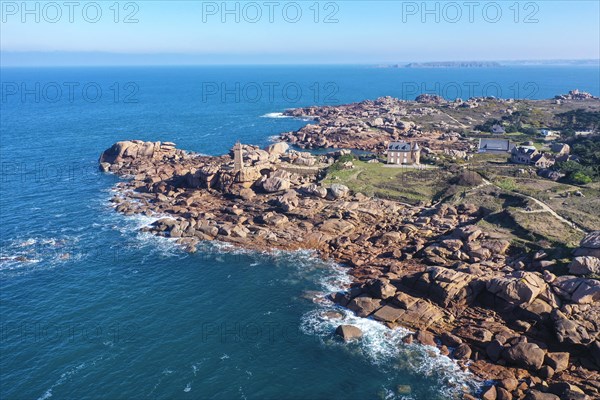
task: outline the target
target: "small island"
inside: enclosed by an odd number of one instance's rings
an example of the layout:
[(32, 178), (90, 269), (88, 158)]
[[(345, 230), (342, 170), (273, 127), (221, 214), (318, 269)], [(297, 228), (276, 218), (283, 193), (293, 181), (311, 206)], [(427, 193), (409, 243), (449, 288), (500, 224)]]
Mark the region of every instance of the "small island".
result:
[[(343, 106), (309, 107), (285, 111), (287, 116), (309, 118), (313, 121), (297, 131), (280, 134), (280, 141), (263, 149), (249, 144), (233, 143), (230, 154), (209, 157), (178, 149), (172, 142), (121, 141), (104, 151), (99, 160), (101, 170), (123, 177), (111, 202), (119, 213), (163, 216), (142, 230), (174, 240), (191, 253), (201, 241), (217, 240), (260, 251), (310, 249), (347, 267), (353, 282), (342, 292), (328, 294), (328, 299), (362, 317), (374, 319), (391, 328), (404, 327), (413, 331), (403, 340), (436, 347), (483, 382), (483, 399), (580, 399), (600, 397), (600, 216), (599, 156), (600, 100), (584, 92), (574, 91), (549, 100), (507, 100), (488, 98), (448, 101), (435, 95), (422, 95), (412, 102), (387, 97)], [(337, 333), (343, 340), (360, 340), (361, 330), (345, 323), (340, 312)]]

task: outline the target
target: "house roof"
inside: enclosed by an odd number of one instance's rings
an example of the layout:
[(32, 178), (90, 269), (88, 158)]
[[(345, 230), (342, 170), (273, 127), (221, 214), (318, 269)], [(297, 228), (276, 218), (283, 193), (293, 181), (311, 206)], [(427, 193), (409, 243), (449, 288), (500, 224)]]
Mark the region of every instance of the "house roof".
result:
[(482, 150), (505, 151), (509, 151), (511, 147), (510, 140), (506, 139), (489, 139), (481, 138), (479, 144), (479, 149)]
[(537, 149), (533, 146), (518, 146), (513, 149), (513, 152), (520, 153), (524, 155), (532, 155), (536, 153), (537, 153)]
[[(410, 152), (411, 150), (411, 143), (403, 142), (391, 142), (388, 147), (388, 150), (403, 152)], [(415, 146), (415, 150), (418, 149), (418, 146)]]
[(553, 161), (553, 159), (552, 158), (547, 156), (546, 154), (542, 153), (537, 155), (532, 158), (532, 162), (536, 162), (535, 163), (543, 159), (547, 160), (548, 161)]

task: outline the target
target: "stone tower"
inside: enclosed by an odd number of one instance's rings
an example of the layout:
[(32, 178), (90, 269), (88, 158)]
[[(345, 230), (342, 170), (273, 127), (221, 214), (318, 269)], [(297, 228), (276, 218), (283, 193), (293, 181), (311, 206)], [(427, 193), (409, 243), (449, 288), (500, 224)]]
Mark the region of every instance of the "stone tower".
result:
[(243, 170), (244, 166), (243, 164), (242, 147), (241, 143), (239, 141), (234, 145), (233, 149), (234, 157), (234, 172), (239, 172)]
[(411, 152), (412, 153), (411, 156), (413, 164), (420, 164), (420, 156), (421, 150), (418, 144), (419, 143), (414, 142), (412, 145)]

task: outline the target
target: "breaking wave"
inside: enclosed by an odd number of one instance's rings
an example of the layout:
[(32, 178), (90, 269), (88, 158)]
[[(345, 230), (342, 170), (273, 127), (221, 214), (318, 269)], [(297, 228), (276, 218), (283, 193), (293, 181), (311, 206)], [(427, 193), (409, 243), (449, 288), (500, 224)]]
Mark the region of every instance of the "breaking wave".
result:
[[(455, 398), (466, 391), (477, 391), (480, 385), (469, 372), (463, 370), (449, 357), (441, 355), (437, 348), (414, 343), (406, 344), (402, 339), (412, 331), (402, 328), (390, 329), (381, 323), (369, 318), (358, 317), (351, 311), (335, 304), (327, 298), (327, 293), (346, 290), (352, 280), (346, 269), (336, 264), (318, 282), (324, 293), (314, 301), (317, 307), (303, 315), (300, 328), (304, 334), (315, 336), (326, 346), (341, 347), (349, 351), (357, 351), (373, 365), (387, 372), (394, 373), (405, 371), (405, 374), (415, 374), (435, 380), (439, 385), (441, 398)], [(341, 323), (358, 327), (363, 333), (362, 339), (354, 343), (344, 343), (336, 337), (335, 330)], [(384, 388), (384, 398), (410, 400), (410, 396), (397, 394), (392, 388)]]
[(272, 113), (268, 113), (261, 116), (263, 118), (283, 119), (286, 118), (293, 118), (293, 117), (282, 114), (284, 113), (278, 112), (274, 112)]

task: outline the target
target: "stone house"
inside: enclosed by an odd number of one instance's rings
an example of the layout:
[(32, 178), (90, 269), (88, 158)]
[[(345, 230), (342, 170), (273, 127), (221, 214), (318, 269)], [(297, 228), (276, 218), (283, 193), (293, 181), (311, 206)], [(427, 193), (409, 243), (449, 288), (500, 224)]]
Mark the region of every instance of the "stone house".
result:
[(511, 160), (513, 163), (530, 165), (534, 166), (538, 168), (549, 168), (555, 164), (555, 159), (551, 156), (545, 153), (540, 152), (533, 146), (517, 146), (512, 150), (511, 155)]
[(540, 153), (532, 158), (531, 163), (531, 165), (535, 166), (537, 168), (548, 168), (554, 165), (556, 160), (552, 157), (544, 153)]
[(538, 150), (533, 146), (516, 146), (511, 152), (511, 161), (514, 163), (523, 164), (527, 164), (527, 165), (531, 164), (533, 158), (539, 154), (540, 154)]
[(392, 142), (388, 145), (387, 154), (387, 163), (400, 165), (401, 164), (420, 164), (420, 157), (421, 149), (416, 142)]

